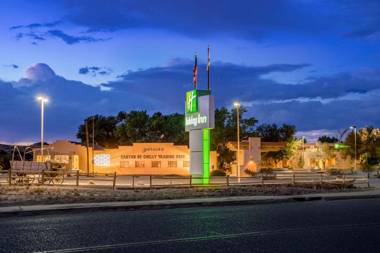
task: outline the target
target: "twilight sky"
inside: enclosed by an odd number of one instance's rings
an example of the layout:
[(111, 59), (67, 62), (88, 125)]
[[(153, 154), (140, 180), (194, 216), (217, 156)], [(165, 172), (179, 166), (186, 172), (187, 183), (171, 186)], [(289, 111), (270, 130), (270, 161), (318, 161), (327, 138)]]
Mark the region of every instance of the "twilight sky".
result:
[(217, 106), (231, 106), (233, 100), (239, 99), (248, 109), (248, 114), (257, 117), (260, 123), (287, 123), (296, 125), (300, 135), (306, 135), (308, 139), (324, 133), (336, 135), (338, 131), (354, 124), (360, 127), (367, 125), (380, 127), (380, 0), (245, 0), (195, 0), (191, 1), (149, 0), (71, 0), (41, 1), (2, 0), (0, 6), (0, 142), (34, 142), (39, 140), (39, 105), (35, 99), (36, 94), (45, 94), (50, 97), (50, 103), (46, 107), (46, 138), (51, 141), (60, 138), (75, 139), (76, 130), (85, 117), (97, 113), (107, 115), (134, 109), (165, 112), (183, 112), (185, 91), (191, 89), (193, 58), (195, 51), (199, 56), (200, 87), (206, 87), (206, 73), (207, 45), (211, 45), (212, 61), (212, 86)]

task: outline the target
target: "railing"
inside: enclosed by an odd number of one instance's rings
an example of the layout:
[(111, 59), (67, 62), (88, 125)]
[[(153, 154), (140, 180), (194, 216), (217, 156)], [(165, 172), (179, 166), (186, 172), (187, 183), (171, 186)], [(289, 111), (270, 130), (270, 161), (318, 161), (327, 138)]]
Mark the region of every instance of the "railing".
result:
[(298, 185), (304, 185), (323, 188), (328, 186), (345, 187), (356, 185), (365, 184), (370, 187), (368, 177), (357, 175), (345, 175), (333, 176), (323, 172), (279, 172), (272, 174), (258, 174), (254, 176), (239, 177), (229, 176), (212, 176), (206, 179), (201, 177), (191, 176), (139, 175), (129, 175), (113, 173), (91, 173), (90, 175), (76, 171), (35, 171), (31, 170), (17, 171), (7, 170), (9, 171), (0, 171), (0, 184), (17, 185), (51, 185), (109, 187), (115, 189), (158, 188), (181, 187), (191, 187), (204, 185), (213, 186), (226, 186), (228, 187), (248, 185), (257, 186)]

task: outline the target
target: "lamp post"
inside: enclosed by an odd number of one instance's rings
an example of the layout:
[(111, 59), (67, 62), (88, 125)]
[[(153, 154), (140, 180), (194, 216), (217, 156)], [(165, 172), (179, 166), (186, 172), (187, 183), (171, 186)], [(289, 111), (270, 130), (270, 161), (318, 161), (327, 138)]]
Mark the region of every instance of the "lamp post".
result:
[(357, 166), (357, 130), (356, 126), (351, 126), (350, 129), (353, 130), (354, 130), (354, 169), (356, 172)]
[(236, 122), (237, 120), (237, 174), (239, 184), (240, 182), (240, 103), (241, 102), (237, 101), (235, 103), (234, 101), (234, 106), (236, 109), (236, 113), (237, 117)]
[(44, 161), (44, 154), (43, 150), (44, 148), (44, 104), (48, 102), (48, 98), (43, 96), (38, 96), (37, 99), (41, 104), (41, 149), (40, 153), (42, 161)]
[(305, 136), (302, 136), (302, 170), (305, 166)]

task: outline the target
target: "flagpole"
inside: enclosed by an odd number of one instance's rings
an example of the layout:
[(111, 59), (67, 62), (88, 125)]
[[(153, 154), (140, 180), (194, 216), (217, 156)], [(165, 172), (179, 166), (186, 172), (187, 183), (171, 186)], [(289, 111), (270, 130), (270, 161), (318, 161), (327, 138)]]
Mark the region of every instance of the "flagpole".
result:
[(212, 91), (210, 89), (210, 48), (208, 45), (208, 61), (207, 65), (208, 81), (208, 91)]

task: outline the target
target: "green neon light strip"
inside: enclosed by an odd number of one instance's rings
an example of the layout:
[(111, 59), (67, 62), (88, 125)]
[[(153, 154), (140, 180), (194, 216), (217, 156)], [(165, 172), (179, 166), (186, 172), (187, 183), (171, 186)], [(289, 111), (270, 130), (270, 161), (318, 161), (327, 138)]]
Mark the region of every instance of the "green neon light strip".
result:
[(210, 170), (210, 129), (206, 128), (204, 128), (203, 131), (203, 136), (202, 140), (203, 144), (203, 184), (209, 184)]

